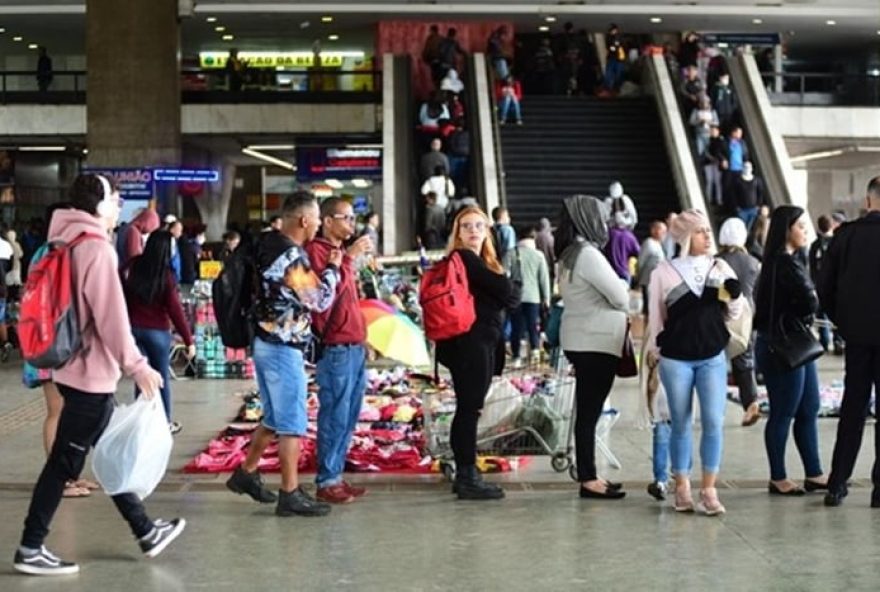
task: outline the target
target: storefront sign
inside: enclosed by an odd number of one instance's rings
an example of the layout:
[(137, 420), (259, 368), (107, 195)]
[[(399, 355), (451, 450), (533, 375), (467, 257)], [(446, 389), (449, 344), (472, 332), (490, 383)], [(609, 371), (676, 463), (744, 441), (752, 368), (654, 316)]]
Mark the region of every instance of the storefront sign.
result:
[(155, 181), (160, 182), (217, 182), (219, 179), (219, 171), (208, 169), (182, 169), (156, 168), (153, 171)]
[(701, 35), (701, 39), (705, 43), (716, 45), (723, 43), (733, 46), (753, 45), (758, 46), (774, 46), (780, 44), (780, 35), (777, 33), (744, 33), (740, 34), (734, 33), (708, 33)]
[(336, 148), (314, 147), (298, 147), (296, 151), (297, 165), (297, 176), (301, 179), (325, 179), (380, 178), (382, 174), (382, 148)]
[(153, 198), (155, 193), (155, 179), (152, 170), (147, 168), (86, 168), (82, 172), (103, 175), (112, 180), (119, 189), (120, 197), (127, 200), (148, 200)]
[[(250, 68), (309, 68), (315, 66), (315, 57), (312, 51), (291, 51), (287, 52), (259, 51), (239, 51), (238, 58)], [(320, 53), (321, 67), (342, 67), (344, 58), (363, 58), (365, 55), (363, 51), (324, 51)], [(229, 56), (229, 51), (207, 51), (199, 53), (200, 67), (204, 69), (224, 69)]]

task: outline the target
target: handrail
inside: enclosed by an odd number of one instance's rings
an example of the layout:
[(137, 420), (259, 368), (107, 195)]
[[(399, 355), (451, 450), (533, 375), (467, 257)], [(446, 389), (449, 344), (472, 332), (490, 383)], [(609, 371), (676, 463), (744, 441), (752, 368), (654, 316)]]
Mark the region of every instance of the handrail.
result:
[[(829, 103), (807, 98), (812, 94), (831, 95), (831, 104), (838, 104), (854, 106), (880, 106), (880, 66), (865, 73), (829, 72), (800, 72), (766, 71), (760, 72), (762, 79), (781, 79), (785, 81), (795, 81), (792, 85), (783, 84), (783, 92), (769, 92), (772, 103), (797, 104), (803, 105), (814, 104), (829, 104)], [(794, 94), (798, 100), (793, 102), (790, 98)]]
[[(183, 67), (180, 71), (183, 102), (201, 102), (214, 98), (209, 93), (230, 93), (223, 96), (229, 99), (241, 93), (250, 98), (257, 93), (275, 93), (277, 97), (290, 97), (294, 93), (330, 93), (345, 101), (378, 96), (381, 92), (382, 70), (344, 70), (326, 67), (316, 68), (296, 68), (280, 70), (268, 69), (249, 69), (241, 79), (241, 90), (229, 90), (229, 73), (222, 69), (208, 69), (193, 67)], [(51, 72), (51, 80), (43, 89), (36, 70), (0, 70), (0, 104), (17, 103), (55, 103), (84, 104), (87, 87), (87, 70), (57, 70)]]

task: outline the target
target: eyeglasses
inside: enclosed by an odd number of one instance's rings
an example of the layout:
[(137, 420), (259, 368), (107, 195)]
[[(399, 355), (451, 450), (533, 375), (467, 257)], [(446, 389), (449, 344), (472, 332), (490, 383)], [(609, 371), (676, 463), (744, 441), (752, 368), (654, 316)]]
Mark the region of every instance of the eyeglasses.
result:
[(461, 228), (468, 231), (475, 230), (480, 231), (484, 230), (486, 226), (485, 222), (481, 221), (475, 222), (464, 222), (460, 224)]
[(331, 218), (338, 220), (343, 220), (352, 224), (356, 219), (355, 215), (351, 214), (334, 214)]

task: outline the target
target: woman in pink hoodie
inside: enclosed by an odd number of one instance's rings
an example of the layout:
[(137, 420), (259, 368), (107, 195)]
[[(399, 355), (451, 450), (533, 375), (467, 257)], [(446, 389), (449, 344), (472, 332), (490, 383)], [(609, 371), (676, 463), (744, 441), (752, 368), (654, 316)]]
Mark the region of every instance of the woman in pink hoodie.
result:
[[(97, 441), (108, 424), (114, 408), (114, 393), (122, 373), (132, 377), (144, 395), (151, 399), (163, 385), (160, 374), (153, 370), (134, 342), (118, 272), (117, 256), (109, 241), (109, 232), (117, 223), (121, 200), (107, 179), (98, 175), (79, 175), (71, 188), (71, 209), (56, 211), (50, 221), (49, 240), (68, 243), (86, 233), (90, 237), (71, 251), (71, 286), (82, 341), (80, 349), (60, 368), (53, 371), (53, 379), (65, 401), (53, 447), (34, 489), (20, 546), (15, 553), (14, 567), (17, 571), (33, 575), (65, 575), (79, 572), (78, 565), (62, 560), (47, 550), (43, 544), (67, 481), (78, 478), (89, 450)], [(139, 498), (133, 494), (119, 494), (112, 497), (117, 508), (128, 523), (144, 554), (148, 557), (158, 556), (185, 528), (185, 520), (150, 520)]]

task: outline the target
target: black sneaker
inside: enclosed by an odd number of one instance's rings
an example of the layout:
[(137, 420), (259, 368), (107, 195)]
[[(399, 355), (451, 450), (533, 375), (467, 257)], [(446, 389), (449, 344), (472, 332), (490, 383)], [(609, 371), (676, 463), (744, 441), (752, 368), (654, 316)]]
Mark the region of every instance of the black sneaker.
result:
[(79, 570), (79, 566), (75, 563), (64, 561), (49, 551), (45, 546), (41, 546), (39, 550), (26, 554), (20, 549), (16, 551), (14, 558), (14, 569), (22, 573), (33, 575), (53, 576), (78, 574)]
[(666, 484), (661, 482), (651, 482), (647, 487), (647, 493), (659, 501), (662, 501), (666, 499), (667, 489)]
[(155, 521), (153, 530), (147, 535), (139, 540), (140, 547), (145, 556), (149, 558), (153, 558), (157, 556), (174, 540), (182, 533), (186, 525), (186, 521), (181, 518), (177, 518), (170, 521), (158, 520)]
[(324, 516), (330, 513), (331, 507), (329, 504), (317, 501), (300, 487), (291, 492), (279, 491), (278, 502), (276, 509), (276, 515), (285, 517), (294, 515), (305, 516)]
[(226, 483), (227, 488), (238, 494), (247, 494), (254, 500), (260, 503), (270, 503), (274, 502), (278, 499), (276, 495), (265, 487), (258, 471), (251, 473), (247, 473), (243, 468), (238, 467), (229, 478)]

